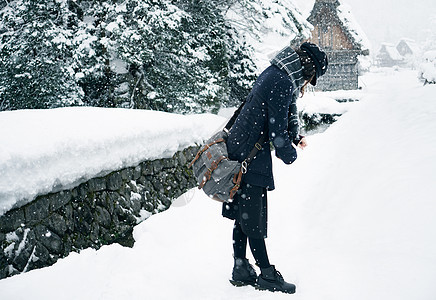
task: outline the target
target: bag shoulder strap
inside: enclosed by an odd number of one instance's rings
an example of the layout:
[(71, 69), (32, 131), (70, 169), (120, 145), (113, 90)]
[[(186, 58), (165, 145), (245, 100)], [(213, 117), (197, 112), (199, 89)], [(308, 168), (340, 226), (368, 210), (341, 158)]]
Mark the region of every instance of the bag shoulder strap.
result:
[(258, 141), (256, 142), (254, 147), (253, 148), (250, 152), (248, 156), (245, 161), (246, 161), (247, 165), (253, 160), (259, 150), (261, 150), (263, 144), (267, 139), (268, 134), (267, 131), (264, 131)]
[(227, 133), (228, 133), (230, 129), (233, 125), (240, 113), (246, 101), (244, 100), (227, 123), (224, 128), (223, 130)]
[[(255, 144), (253, 148), (250, 152), (248, 156), (244, 161), (245, 166), (249, 166), (247, 165), (253, 160), (256, 155), (258, 151), (262, 149), (262, 145), (267, 139), (267, 135), (268, 135), (267, 131), (264, 131), (258, 141)], [(223, 130), (227, 133), (228, 133), (230, 129), (233, 125), (240, 113), (246, 101), (244, 100), (227, 123)]]

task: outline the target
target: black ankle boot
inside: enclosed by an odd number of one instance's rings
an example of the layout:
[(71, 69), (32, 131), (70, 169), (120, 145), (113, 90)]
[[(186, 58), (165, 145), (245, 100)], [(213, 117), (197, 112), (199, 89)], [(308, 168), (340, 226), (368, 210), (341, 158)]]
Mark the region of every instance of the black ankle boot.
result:
[(232, 280), (230, 280), (231, 283), (236, 286), (241, 286), (250, 285), (254, 286), (256, 284), (257, 276), (257, 275), (253, 267), (246, 258), (240, 259), (242, 258), (235, 258), (234, 261), (234, 266), (232, 274)]
[(281, 274), (275, 268), (273, 265), (268, 268), (262, 268), (261, 273), (258, 278), (256, 288), (261, 290), (278, 291), (291, 294), (295, 293), (296, 287), (294, 284), (289, 283), (285, 282)]

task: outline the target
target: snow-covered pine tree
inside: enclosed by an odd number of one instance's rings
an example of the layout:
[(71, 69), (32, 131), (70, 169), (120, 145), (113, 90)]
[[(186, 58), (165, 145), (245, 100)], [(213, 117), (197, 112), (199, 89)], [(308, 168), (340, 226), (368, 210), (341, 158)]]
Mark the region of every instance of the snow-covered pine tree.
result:
[(198, 81), (197, 91), (197, 100), (194, 106), (209, 107), (209, 110), (216, 110), (222, 106), (228, 105), (232, 100), (230, 93), (238, 87), (231, 79), (231, 73), (235, 64), (241, 61), (244, 56), (240, 52), (245, 50), (241, 45), (237, 45), (236, 41), (234, 37), (234, 33), (225, 20), (222, 8), (222, 1), (218, 0), (205, 1), (199, 0), (178, 0), (180, 1), (172, 1), (187, 14), (182, 20), (182, 31), (189, 34), (184, 39), (184, 59), (187, 64), (195, 68), (202, 67), (196, 72), (206, 80)]
[(89, 0), (55, 0), (45, 1), (18, 0), (9, 2), (0, 9), (0, 109), (43, 108), (74, 104), (109, 107), (126, 107), (181, 112), (215, 111), (222, 106), (235, 105), (245, 98), (255, 78), (258, 68), (253, 61), (263, 49), (259, 49), (264, 36), (274, 31), (282, 38), (290, 38), (298, 34), (305, 34), (308, 25), (302, 21), (298, 12), (289, 0), (279, 0), (272, 2), (256, 0), (116, 0), (93, 1)]
[(81, 49), (76, 55), (80, 70), (80, 82), (85, 92), (85, 104), (90, 105), (116, 106), (181, 112), (189, 112), (212, 111), (229, 102), (229, 90), (246, 89), (253, 81), (255, 68), (244, 45), (237, 43), (235, 31), (226, 24), (219, 1), (180, 0), (176, 1), (128, 0), (124, 1), (110, 1), (97, 5), (92, 1), (76, 1), (77, 5), (82, 7), (83, 14), (79, 32), (76, 35), (77, 48)]
[(130, 83), (131, 98), (130, 105), (139, 108), (149, 108), (167, 111), (187, 112), (192, 111), (203, 111), (219, 104), (220, 99), (225, 93), (225, 88), (220, 83), (220, 73), (227, 66), (221, 67), (219, 71), (213, 68), (212, 60), (225, 59), (223, 53), (213, 54), (213, 46), (206, 44), (211, 42), (220, 43), (219, 36), (215, 34), (212, 38), (210, 32), (219, 32), (222, 28), (220, 23), (205, 20), (212, 17), (210, 13), (206, 11), (204, 4), (191, 6), (193, 1), (186, 1), (182, 5), (173, 1), (137, 1), (131, 0), (126, 7), (128, 16), (123, 21), (117, 23), (113, 32), (118, 45), (117, 56), (127, 63), (134, 78)]
[(309, 37), (312, 26), (302, 15), (293, 0), (277, 0), (273, 1), (253, 0), (222, 0), (228, 4), (225, 12), (227, 21), (238, 34), (238, 38), (243, 41), (252, 48), (255, 54), (250, 53), (250, 57), (254, 59), (256, 64), (260, 72), (269, 63), (268, 55), (273, 52), (278, 51), (277, 47), (288, 45), (293, 39), (303, 39)]
[(229, 57), (227, 43), (232, 42), (220, 11), (210, 1), (126, 0), (124, 1), (105, 1), (97, 4), (93, 1), (75, 1), (75, 5), (82, 14), (78, 14), (80, 20), (74, 42), (76, 46), (75, 56), (80, 83), (85, 93), (84, 104), (95, 106), (117, 106), (183, 112), (208, 111), (218, 108), (228, 97), (228, 83)]
[(111, 64), (117, 45), (113, 38), (110, 28), (111, 22), (116, 19), (119, 14), (119, 1), (115, 0), (97, 1), (78, 0), (74, 1), (70, 1), (70, 9), (75, 12), (75, 21), (76, 25), (74, 38), (72, 41), (74, 48), (74, 66), (78, 83), (84, 92), (83, 103), (88, 106), (107, 107), (119, 107), (120, 104), (115, 97), (115, 93), (117, 78), (117, 74), (111, 69)]
[(71, 41), (72, 32), (68, 27), (69, 12), (65, 1), (19, 0), (11, 1), (0, 10), (0, 110), (6, 110), (32, 108), (49, 108), (69, 105), (80, 101), (80, 89), (76, 84), (72, 68)]

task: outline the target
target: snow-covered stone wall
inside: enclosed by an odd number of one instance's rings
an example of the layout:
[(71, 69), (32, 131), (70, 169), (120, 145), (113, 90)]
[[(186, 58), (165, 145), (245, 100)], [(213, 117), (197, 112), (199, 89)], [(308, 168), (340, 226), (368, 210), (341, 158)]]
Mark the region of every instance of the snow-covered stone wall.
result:
[(58, 259), (66, 256), (73, 251), (78, 251), (90, 247), (98, 249), (103, 245), (118, 243), (125, 246), (132, 246), (134, 242), (132, 235), (133, 227), (153, 214), (168, 209), (173, 200), (194, 186), (195, 182), (187, 165), (199, 149), (194, 145), (174, 154), (171, 158), (160, 159), (145, 161), (134, 167), (130, 167), (115, 171), (105, 176), (91, 179), (74, 188), (39, 196), (33, 201), (21, 207), (9, 211), (0, 217), (0, 279), (20, 273), (54, 264)]

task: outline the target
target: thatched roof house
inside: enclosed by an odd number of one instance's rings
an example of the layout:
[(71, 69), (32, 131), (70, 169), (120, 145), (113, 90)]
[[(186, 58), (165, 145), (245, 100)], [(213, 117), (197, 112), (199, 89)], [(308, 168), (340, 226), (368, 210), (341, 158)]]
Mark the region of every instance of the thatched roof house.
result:
[(377, 54), (376, 58), (376, 62), (378, 66), (383, 67), (390, 67), (402, 65), (404, 61), (404, 59), (395, 46), (395, 45), (388, 43), (383, 43), (380, 49)]
[(397, 51), (403, 56), (413, 55), (417, 55), (420, 51), (420, 49), (418, 45), (416, 44), (414, 40), (406, 38), (402, 38), (396, 47)]
[(322, 90), (350, 90), (358, 88), (358, 55), (369, 55), (369, 42), (352, 15), (348, 6), (342, 4), (337, 0), (316, 0), (310, 15), (307, 20), (313, 25), (312, 35), (309, 40), (323, 48), (327, 53), (329, 61), (329, 68), (326, 74), (320, 78), (317, 84), (317, 89)]

